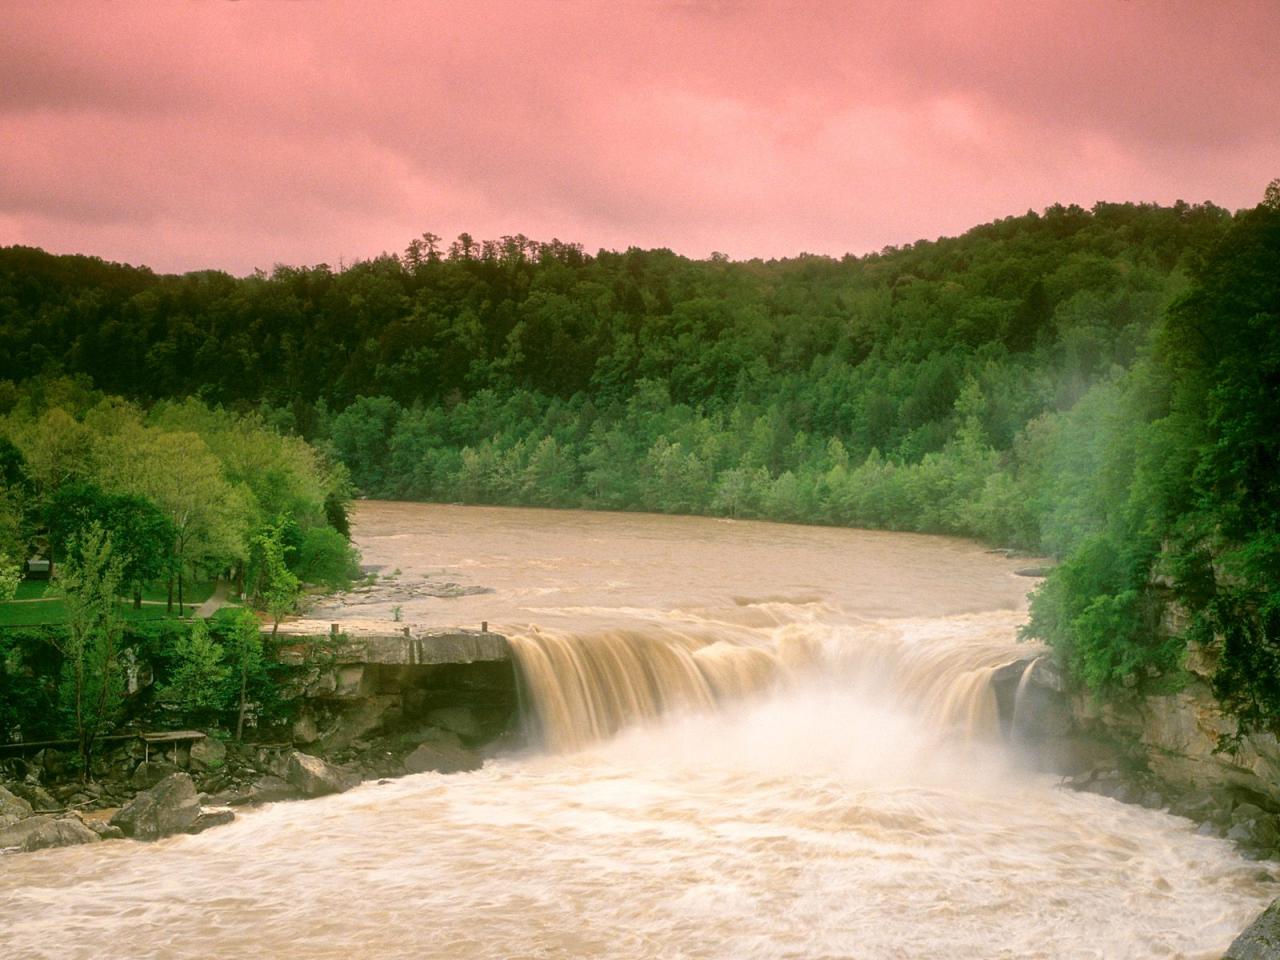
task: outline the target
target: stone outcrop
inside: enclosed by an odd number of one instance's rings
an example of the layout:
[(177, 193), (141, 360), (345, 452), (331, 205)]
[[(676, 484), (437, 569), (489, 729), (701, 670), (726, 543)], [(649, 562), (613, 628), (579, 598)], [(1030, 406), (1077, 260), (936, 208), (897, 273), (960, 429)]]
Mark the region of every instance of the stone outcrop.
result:
[(446, 774), (464, 772), (479, 769), (483, 764), (483, 759), (471, 751), (442, 742), (430, 742), (421, 744), (404, 759), (404, 767), (409, 774), (434, 772)]
[(195, 821), (186, 831), (191, 834), (199, 834), (210, 828), (231, 823), (235, 818), (235, 813), (231, 809), (221, 808), (202, 809)]
[(360, 776), (341, 769), (330, 764), (318, 757), (295, 751), (289, 755), (286, 780), (305, 797), (314, 797), (343, 792), (359, 784)]
[(1245, 929), (1232, 943), (1224, 956), (1223, 960), (1280, 960), (1280, 900), (1276, 900)]
[(142, 840), (154, 840), (174, 834), (186, 832), (195, 822), (200, 813), (200, 804), (194, 783), (184, 771), (168, 776), (153, 787), (140, 793), (110, 819), (110, 825), (118, 827), (127, 836)]
[(220, 769), (226, 763), (227, 748), (221, 741), (211, 735), (195, 741), (191, 744), (189, 752), (189, 763), (193, 770), (204, 772)]
[(10, 824), (30, 816), (33, 812), (31, 804), (26, 800), (12, 793), (4, 787), (0, 785), (0, 825)]
[(73, 816), (57, 818), (51, 815), (39, 815), (26, 818), (0, 830), (0, 849), (15, 849), (27, 852), (41, 849), (75, 845), (99, 841), (100, 837), (77, 817)]
[(1192, 648), (1186, 662), (1193, 679), (1175, 693), (1140, 697), (1126, 704), (1099, 706), (1083, 695), (1073, 698), (1073, 713), (1079, 728), (1127, 745), (1137, 762), (1149, 769), (1152, 775), (1182, 792), (1201, 790), (1230, 791), (1252, 798), (1280, 812), (1280, 742), (1272, 732), (1242, 732), (1237, 720), (1224, 711), (1209, 687), (1214, 665), (1199, 649)]
[(167, 777), (182, 771), (177, 765), (169, 762), (152, 760), (152, 761), (139, 763), (135, 769), (130, 779), (131, 785), (137, 790), (145, 790), (155, 786)]
[(8, 791), (30, 804), (33, 813), (38, 812), (46, 812), (58, 809), (60, 805), (55, 797), (38, 784), (26, 782), (15, 782), (8, 785)]
[(263, 803), (297, 799), (300, 795), (297, 789), (281, 777), (272, 774), (268, 774), (253, 782), (247, 794), (237, 802)]

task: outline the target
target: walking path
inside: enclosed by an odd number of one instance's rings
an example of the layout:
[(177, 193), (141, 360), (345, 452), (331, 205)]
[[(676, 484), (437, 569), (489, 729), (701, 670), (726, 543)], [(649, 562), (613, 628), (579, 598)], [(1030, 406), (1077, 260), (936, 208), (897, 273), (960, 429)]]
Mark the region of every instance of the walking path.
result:
[(229, 584), (224, 580), (220, 578), (216, 582), (213, 594), (195, 610), (194, 617), (208, 619), (219, 609), (231, 605), (230, 590)]

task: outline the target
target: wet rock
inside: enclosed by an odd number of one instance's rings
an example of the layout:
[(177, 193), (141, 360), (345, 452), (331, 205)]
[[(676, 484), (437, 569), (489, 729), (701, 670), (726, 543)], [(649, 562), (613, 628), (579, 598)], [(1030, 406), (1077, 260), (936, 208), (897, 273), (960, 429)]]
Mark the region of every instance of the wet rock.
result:
[(1252, 804), (1245, 803), (1240, 805), (1232, 811), (1230, 825), (1226, 832), (1226, 837), (1240, 846), (1245, 852), (1255, 854), (1268, 854), (1280, 844), (1280, 830), (1277, 826), (1276, 818)]
[(170, 775), (150, 789), (139, 794), (111, 818), (110, 824), (119, 827), (125, 835), (141, 840), (153, 840), (185, 831), (194, 823), (200, 812), (200, 806), (194, 784), (188, 774), (180, 772)]
[(1232, 943), (1224, 956), (1223, 960), (1280, 960), (1280, 900), (1275, 901), (1246, 928)]
[(225, 775), (217, 774), (205, 774), (194, 777), (197, 787), (202, 793), (209, 794), (214, 794), (219, 793), (225, 790), (229, 787), (231, 782)]
[(450, 773), (464, 772), (479, 769), (483, 764), (482, 758), (470, 751), (440, 743), (423, 743), (404, 759), (404, 768), (411, 774), (427, 772)]
[(121, 829), (105, 821), (97, 820), (89, 820), (84, 823), (103, 840), (124, 839), (125, 835)]
[(0, 786), (0, 817), (11, 817), (15, 820), (23, 819), (32, 815), (33, 809), (29, 801), (11, 792), (4, 786)]
[(431, 726), (456, 735), (465, 741), (474, 740), (482, 736), (482, 727), (474, 712), (467, 706), (456, 706), (431, 710), (426, 719)]
[(1181, 816), (1196, 822), (1204, 822), (1214, 815), (1223, 805), (1222, 799), (1208, 790), (1197, 790), (1186, 793), (1177, 798), (1170, 804), (1169, 812), (1177, 816)]
[(16, 849), (28, 852), (41, 849), (74, 845), (99, 841), (100, 837), (76, 817), (55, 818), (50, 815), (37, 815), (0, 830), (0, 849)]
[(269, 773), (255, 781), (241, 799), (230, 801), (234, 803), (264, 803), (296, 799), (301, 795), (297, 789), (282, 778)]
[(189, 762), (193, 770), (201, 772), (220, 769), (225, 765), (227, 756), (227, 748), (221, 741), (207, 735), (204, 739), (193, 741), (189, 751)]
[(1047, 566), (1026, 566), (1014, 570), (1016, 576), (1031, 578), (1042, 578), (1046, 577), (1052, 568)]
[(329, 754), (349, 748), (353, 743), (384, 727), (391, 726), (400, 714), (402, 701), (399, 695), (377, 695), (358, 700), (345, 707), (337, 717), (334, 725), (325, 734), (320, 741), (323, 747), (322, 752)]
[(433, 726), (427, 726), (403, 735), (402, 742), (415, 745), (426, 743), (446, 745), (458, 749), (463, 749), (463, 744), (461, 739), (456, 733)]
[(310, 712), (304, 712), (294, 723), (291, 731), (293, 742), (301, 744), (309, 744), (314, 742), (321, 736), (315, 719)]
[(227, 824), (235, 820), (235, 814), (232, 810), (225, 808), (203, 809), (192, 825), (186, 831), (191, 834), (197, 834), (213, 827)]
[(357, 785), (360, 781), (358, 776), (334, 766), (317, 757), (295, 751), (289, 755), (287, 774), (287, 782), (307, 797), (313, 797), (343, 792)]
[(140, 763), (131, 776), (130, 782), (135, 790), (145, 790), (155, 786), (166, 778), (181, 771), (176, 765), (164, 761), (152, 760), (152, 761)]

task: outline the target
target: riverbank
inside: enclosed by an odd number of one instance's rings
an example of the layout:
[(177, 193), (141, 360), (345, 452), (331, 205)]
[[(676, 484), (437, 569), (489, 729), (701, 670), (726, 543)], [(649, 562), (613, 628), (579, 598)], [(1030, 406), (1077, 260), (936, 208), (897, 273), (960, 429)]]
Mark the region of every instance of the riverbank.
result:
[[(522, 742), (512, 730), (495, 732), (464, 707), (436, 711), (433, 723), (345, 742), (330, 751), (313, 744), (309, 753), (297, 748), (293, 742), (243, 743), (221, 740), (216, 730), (155, 747), (138, 738), (101, 751), (89, 780), (78, 776), (78, 758), (69, 751), (44, 748), (29, 756), (0, 759), (0, 852), (38, 849), (135, 835), (119, 814), (160, 789), (156, 802), (200, 807), (190, 818), (177, 817), (165, 831), (137, 837), (150, 840), (174, 833), (197, 833), (233, 820), (235, 808), (316, 797), (345, 791), (363, 782), (426, 772), (453, 773), (477, 769), (491, 756), (518, 748)], [(176, 780), (191, 786), (170, 798), (164, 786)]]

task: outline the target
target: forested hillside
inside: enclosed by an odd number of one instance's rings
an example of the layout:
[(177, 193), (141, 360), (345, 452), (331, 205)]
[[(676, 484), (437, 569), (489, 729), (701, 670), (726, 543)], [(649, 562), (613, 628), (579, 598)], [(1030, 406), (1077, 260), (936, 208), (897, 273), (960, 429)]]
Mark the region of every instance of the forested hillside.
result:
[(214, 271), (177, 276), (24, 248), (0, 249), (0, 411), (49, 406), (40, 394), (71, 376), (146, 405), (192, 395), (313, 440), (346, 464), (357, 487), (369, 496), (684, 512), (962, 534), (1052, 554), (1065, 560), (1035, 601), (1032, 631), (1053, 641), (1080, 679), (1104, 695), (1176, 679), (1185, 638), (1161, 634), (1161, 610), (1174, 597), (1189, 611), (1195, 635), (1223, 644), (1219, 692), (1245, 717), (1280, 716), (1280, 628), (1277, 466), (1280, 191), (1273, 185), (1265, 204), (1234, 216), (1212, 205), (1056, 207), (978, 227), (964, 235), (840, 260), (808, 255), (782, 261), (689, 260), (665, 250), (586, 253), (576, 246), (511, 238), (478, 244), (465, 235), (446, 247), (428, 233), (402, 253), (338, 269), (284, 267), (240, 280)]

